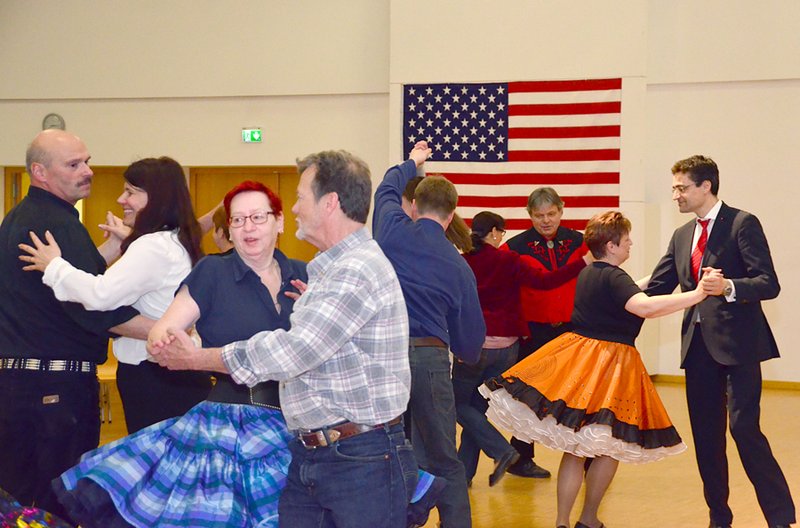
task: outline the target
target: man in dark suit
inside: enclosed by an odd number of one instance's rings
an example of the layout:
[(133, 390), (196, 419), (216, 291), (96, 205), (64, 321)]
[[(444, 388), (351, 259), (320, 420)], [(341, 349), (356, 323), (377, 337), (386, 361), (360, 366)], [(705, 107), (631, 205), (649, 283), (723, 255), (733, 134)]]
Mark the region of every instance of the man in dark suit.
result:
[(673, 179), (672, 192), (681, 212), (692, 213), (697, 217), (675, 231), (666, 253), (655, 268), (646, 291), (650, 295), (671, 293), (679, 284), (683, 292), (695, 288), (700, 275), (705, 271), (712, 274), (706, 288), (707, 299), (685, 311), (682, 328), (681, 367), (685, 370), (687, 400), (698, 465), (704, 487), (705, 498), (710, 510), (711, 527), (730, 527), (733, 516), (728, 504), (729, 489), (726, 450), (726, 419), (730, 416), (730, 429), (748, 478), (753, 482), (759, 503), (770, 527), (783, 527), (795, 522), (795, 510), (786, 480), (759, 425), (761, 382), (760, 362), (779, 356), (777, 345), (761, 307), (761, 301), (775, 298), (780, 290), (766, 238), (758, 219), (750, 213), (730, 207), (718, 200), (719, 172), (714, 160), (700, 155), (676, 162), (672, 169)]

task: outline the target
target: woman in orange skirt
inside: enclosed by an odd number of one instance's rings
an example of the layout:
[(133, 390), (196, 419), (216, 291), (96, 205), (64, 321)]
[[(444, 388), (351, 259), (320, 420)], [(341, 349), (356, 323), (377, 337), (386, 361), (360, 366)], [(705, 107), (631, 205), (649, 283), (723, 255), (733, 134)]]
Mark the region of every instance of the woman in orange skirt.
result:
[(664, 315), (692, 306), (705, 298), (701, 284), (693, 291), (649, 298), (619, 266), (628, 259), (632, 242), (629, 235), (632, 224), (620, 212), (611, 211), (595, 216), (587, 225), (584, 238), (596, 261), (582, 270), (578, 278), (572, 322), (575, 329), (550, 342), (500, 376), (487, 381), (480, 391), (490, 401), (487, 415), (494, 423), (526, 441), (535, 441), (564, 452), (558, 475), (558, 510), (556, 522), (558, 528), (568, 528), (571, 510), (584, 479), (584, 462), (587, 457), (594, 458), (585, 475), (587, 486), (583, 511), (575, 528), (603, 528), (596, 515), (600, 502), (616, 471), (619, 461), (644, 463), (682, 452), (686, 447), (671, 422), (634, 345), (644, 319)]

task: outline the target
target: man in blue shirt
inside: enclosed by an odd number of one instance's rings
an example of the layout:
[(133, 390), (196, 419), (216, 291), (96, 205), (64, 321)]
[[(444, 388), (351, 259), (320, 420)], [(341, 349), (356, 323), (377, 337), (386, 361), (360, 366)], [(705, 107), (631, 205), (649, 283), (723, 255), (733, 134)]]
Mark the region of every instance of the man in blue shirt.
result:
[(467, 363), (474, 363), (478, 360), (485, 336), (485, 326), (479, 302), (474, 274), (452, 244), (445, 238), (445, 230), (452, 220), (458, 197), (453, 184), (441, 177), (428, 177), (418, 185), (412, 205), (412, 218), (401, 207), (402, 193), (408, 181), (415, 177), (417, 167), (424, 163), (431, 152), (425, 141), (416, 144), (407, 161), (388, 170), (376, 192), (373, 231), (379, 244), (396, 270), (408, 310), (410, 335), (409, 352), (412, 385), (407, 418), (415, 454), (421, 467), (447, 480), (447, 485), (437, 504), (442, 526), (471, 527), (470, 508), (464, 469), (456, 454), (455, 441), (456, 418), (448, 349)]

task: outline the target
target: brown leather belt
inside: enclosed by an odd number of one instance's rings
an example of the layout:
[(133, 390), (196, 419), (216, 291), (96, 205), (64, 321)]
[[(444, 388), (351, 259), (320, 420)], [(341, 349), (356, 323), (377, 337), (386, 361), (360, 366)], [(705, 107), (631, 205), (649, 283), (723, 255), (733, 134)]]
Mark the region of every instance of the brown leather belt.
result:
[(447, 348), (447, 346), (441, 339), (431, 336), (426, 337), (410, 337), (410, 344), (414, 346), (421, 347), (442, 347)]
[(384, 427), (389, 427), (402, 423), (402, 415), (388, 422), (376, 425), (367, 425), (348, 422), (310, 431), (300, 431), (298, 437), (302, 444), (308, 449), (313, 449), (319, 447), (326, 447), (334, 443), (359, 434)]

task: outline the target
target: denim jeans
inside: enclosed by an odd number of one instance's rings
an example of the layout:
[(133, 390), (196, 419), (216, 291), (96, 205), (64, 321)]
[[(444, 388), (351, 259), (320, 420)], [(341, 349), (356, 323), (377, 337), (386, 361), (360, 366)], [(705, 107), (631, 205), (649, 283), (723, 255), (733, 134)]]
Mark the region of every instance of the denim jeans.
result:
[(410, 419), (414, 454), (421, 468), (448, 481), (437, 503), (442, 527), (471, 527), (471, 514), (463, 463), (457, 457), (455, 443), (456, 418), (453, 388), (450, 372), (449, 351), (442, 347), (417, 347), (410, 345), (411, 380), (412, 384), (408, 415)]
[(350, 437), (325, 447), (306, 449), (297, 438), (289, 443), (292, 459), (289, 469), (287, 484), (281, 495), (279, 503), (279, 525), (288, 528), (359, 528), (363, 527), (394, 528), (405, 528), (408, 503), (415, 489), (417, 478), (417, 467), (410, 444), (406, 441), (402, 424), (396, 424), (387, 428), (383, 427)]
[(458, 452), (458, 457), (464, 465), (467, 480), (472, 480), (477, 470), (478, 461), (481, 449), (492, 459), (497, 459), (514, 449), (503, 436), (487, 419), (485, 413), (488, 407), (487, 401), (479, 394), (477, 389), (485, 380), (499, 375), (513, 365), (517, 358), (519, 341), (509, 347), (498, 349), (482, 349), (478, 364), (472, 366), (462, 362), (456, 362), (453, 367), (453, 385), (458, 423), (462, 426), (461, 440)]

